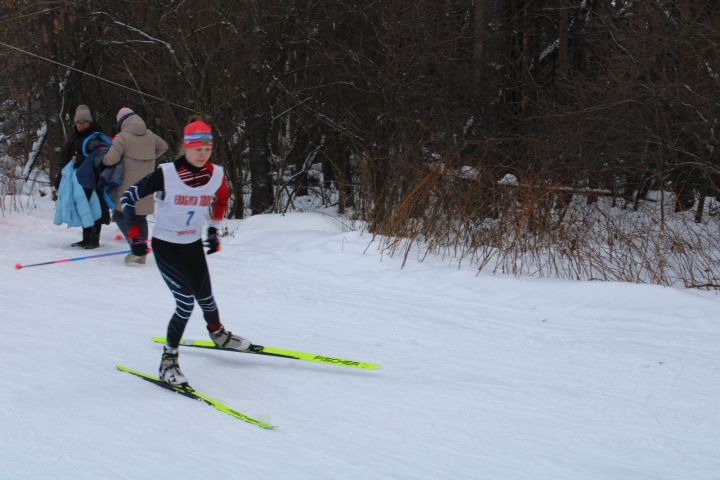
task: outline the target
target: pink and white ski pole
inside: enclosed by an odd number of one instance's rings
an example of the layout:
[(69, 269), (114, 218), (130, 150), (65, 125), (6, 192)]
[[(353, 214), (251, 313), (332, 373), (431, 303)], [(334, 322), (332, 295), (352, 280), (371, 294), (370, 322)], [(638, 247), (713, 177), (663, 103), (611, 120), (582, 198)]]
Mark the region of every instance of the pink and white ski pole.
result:
[(124, 251), (119, 251), (107, 253), (91, 255), (62, 259), (45, 262), (23, 265), (19, 263), (15, 264), (15, 269), (18, 270), (31, 267), (46, 265), (65, 263), (90, 259), (93, 259), (111, 256), (131, 253), (131, 250), (122, 250)]

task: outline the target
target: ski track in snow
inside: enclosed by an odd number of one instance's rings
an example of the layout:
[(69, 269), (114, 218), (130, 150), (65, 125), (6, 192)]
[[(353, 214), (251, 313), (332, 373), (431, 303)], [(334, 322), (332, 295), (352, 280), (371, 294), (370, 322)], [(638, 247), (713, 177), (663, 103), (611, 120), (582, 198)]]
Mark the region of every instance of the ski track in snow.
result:
[[(180, 362), (193, 387), (239, 411), (279, 426), (267, 432), (114, 369), (117, 363), (155, 375), (162, 349), (149, 338), (162, 335), (175, 305), (151, 258), (144, 267), (127, 267), (120, 256), (15, 270), (15, 265), (126, 249), (113, 239), (116, 227), (104, 227), (100, 249), (88, 251), (68, 247), (80, 237), (80, 230), (51, 225), (53, 202), (41, 197), (35, 210), (0, 216), (0, 333), (5, 342), (0, 351), (0, 479), (204, 479), (212, 477), (270, 479), (553, 479), (720, 479), (720, 404), (718, 295), (645, 285), (493, 277), (431, 258), (421, 263), (382, 256), (366, 234), (345, 232), (334, 218), (318, 214), (265, 215), (228, 223), (232, 235), (224, 239), (222, 252), (208, 257), (215, 295), (224, 325), (260, 344), (384, 364), (383, 371), (364, 371), (235, 353), (182, 348)], [(185, 337), (207, 339), (200, 309), (196, 305)]]

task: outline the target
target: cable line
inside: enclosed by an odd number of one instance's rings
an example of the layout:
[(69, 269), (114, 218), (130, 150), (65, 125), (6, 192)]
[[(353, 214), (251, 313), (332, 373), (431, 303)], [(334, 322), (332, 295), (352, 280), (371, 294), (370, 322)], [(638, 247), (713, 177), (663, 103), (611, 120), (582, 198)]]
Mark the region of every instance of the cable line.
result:
[(5, 47), (42, 60), (64, 67), (77, 72), (97, 79), (125, 89), (129, 90), (138, 94), (146, 96), (195, 113), (197, 110), (153, 95), (131, 87), (121, 84), (99, 76), (62, 63), (51, 59), (5, 43), (0, 41), (0, 45)]

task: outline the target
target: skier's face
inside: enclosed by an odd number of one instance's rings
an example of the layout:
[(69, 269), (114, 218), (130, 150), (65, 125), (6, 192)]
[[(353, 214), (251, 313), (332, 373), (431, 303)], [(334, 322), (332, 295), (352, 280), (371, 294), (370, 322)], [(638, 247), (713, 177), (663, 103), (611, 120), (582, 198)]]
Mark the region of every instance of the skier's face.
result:
[(79, 122), (75, 122), (75, 127), (78, 132), (82, 132), (86, 130), (90, 126), (90, 122), (84, 121), (77, 121)]
[(192, 165), (199, 168), (203, 167), (209, 159), (212, 153), (212, 147), (208, 146), (202, 146), (204, 147), (190, 148), (185, 148), (185, 155), (188, 162)]

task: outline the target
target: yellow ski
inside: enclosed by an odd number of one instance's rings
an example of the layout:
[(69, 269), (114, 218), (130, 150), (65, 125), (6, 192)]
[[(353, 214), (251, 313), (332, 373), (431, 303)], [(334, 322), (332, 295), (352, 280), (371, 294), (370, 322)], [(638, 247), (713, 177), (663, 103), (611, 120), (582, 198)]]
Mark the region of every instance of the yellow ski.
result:
[[(181, 340), (179, 345), (184, 346), (236, 352), (271, 356), (324, 364), (348, 367), (369, 370), (378, 370), (382, 368), (381, 364), (372, 363), (328, 356), (304, 352), (294, 351), (259, 345), (252, 345), (247, 351), (241, 351), (217, 347), (211, 340)], [(164, 337), (152, 337), (153, 342), (165, 344), (167, 339)]]
[(231, 416), (251, 424), (267, 429), (271, 429), (275, 428), (274, 426), (262, 421), (255, 419), (228, 407), (220, 402), (209, 397), (201, 393), (189, 386), (172, 386), (162, 381), (158, 378), (135, 370), (130, 369), (121, 365), (116, 365), (116, 368), (120, 371), (132, 374), (149, 382), (187, 397), (203, 401), (205, 403), (212, 406), (218, 410)]

